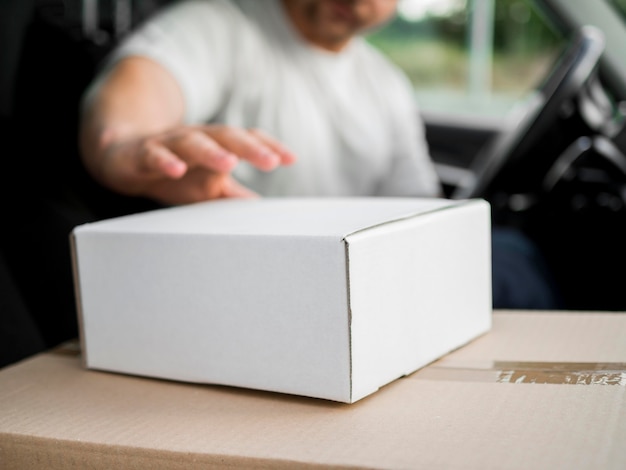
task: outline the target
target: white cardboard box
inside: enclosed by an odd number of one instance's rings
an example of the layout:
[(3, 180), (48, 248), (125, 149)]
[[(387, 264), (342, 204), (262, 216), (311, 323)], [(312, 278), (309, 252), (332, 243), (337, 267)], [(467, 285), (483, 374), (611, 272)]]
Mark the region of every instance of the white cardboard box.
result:
[(78, 226), (72, 233), (74, 268), (84, 362), (88, 368), (192, 382), (219, 384), (293, 394), (351, 403), (373, 393), (382, 386), (421, 367), (487, 331), (491, 325), (490, 206), (483, 200), (453, 201), (442, 199), (386, 198), (297, 199), (282, 198), (209, 202), (148, 212)]

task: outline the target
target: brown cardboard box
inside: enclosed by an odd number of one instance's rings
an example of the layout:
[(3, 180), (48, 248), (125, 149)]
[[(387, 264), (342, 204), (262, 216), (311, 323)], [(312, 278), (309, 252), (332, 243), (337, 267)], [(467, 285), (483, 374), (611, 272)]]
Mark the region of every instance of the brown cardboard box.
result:
[(215, 467), (279, 468), (508, 469), (626, 469), (626, 313), (529, 312), (495, 312), (492, 331), (412, 375), (393, 382), (374, 394), (354, 404), (225, 387), (187, 384), (84, 370), (79, 354), (66, 349), (37, 356), (0, 371), (0, 467), (4, 469), (70, 469), (157, 468), (190, 469)]

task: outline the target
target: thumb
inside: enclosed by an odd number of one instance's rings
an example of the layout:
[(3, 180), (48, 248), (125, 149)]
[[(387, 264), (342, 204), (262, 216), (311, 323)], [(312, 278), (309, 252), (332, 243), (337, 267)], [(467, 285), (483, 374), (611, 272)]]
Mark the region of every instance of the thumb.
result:
[(223, 190), (221, 197), (226, 198), (258, 198), (261, 196), (259, 194), (242, 185), (230, 176), (224, 185)]

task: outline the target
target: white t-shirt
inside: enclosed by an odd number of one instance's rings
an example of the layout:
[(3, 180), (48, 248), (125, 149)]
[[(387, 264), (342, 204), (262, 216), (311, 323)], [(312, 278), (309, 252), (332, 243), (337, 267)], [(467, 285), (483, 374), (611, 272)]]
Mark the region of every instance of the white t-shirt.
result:
[(279, 0), (193, 0), (174, 3), (157, 14), (124, 41), (111, 57), (111, 62), (130, 55), (148, 56), (168, 69), (179, 82), (186, 100), (186, 122), (192, 124), (217, 122), (248, 128), (259, 128), (282, 142), (299, 157), (295, 164), (269, 172), (261, 171), (242, 161), (233, 174), (243, 184), (264, 196), (432, 196), (438, 193), (440, 186), (429, 155), (411, 87), (405, 76), (362, 38), (356, 38), (340, 53), (331, 53), (307, 44), (292, 25)]

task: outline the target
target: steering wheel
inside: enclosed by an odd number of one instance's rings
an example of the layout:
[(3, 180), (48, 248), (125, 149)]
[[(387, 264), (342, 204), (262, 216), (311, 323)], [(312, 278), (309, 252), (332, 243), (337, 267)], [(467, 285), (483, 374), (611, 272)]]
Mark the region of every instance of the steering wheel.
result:
[[(507, 127), (492, 141), (480, 151), (473, 161), (468, 175), (451, 194), (451, 199), (481, 198), (490, 199), (496, 190), (512, 182), (518, 183), (528, 176), (532, 177), (533, 173), (524, 174), (523, 167), (532, 166), (532, 161), (550, 160), (539, 166), (547, 167), (558, 155), (544, 155), (551, 150), (544, 147), (534, 148), (541, 140), (543, 145), (547, 132), (555, 126), (563, 112), (572, 106), (572, 102), (594, 74), (604, 49), (604, 34), (594, 26), (584, 26), (575, 33), (556, 62), (554, 68), (523, 109), (511, 115)], [(544, 176), (534, 174), (534, 179)]]

